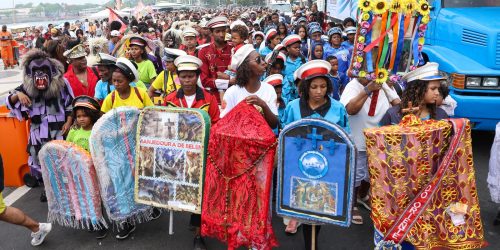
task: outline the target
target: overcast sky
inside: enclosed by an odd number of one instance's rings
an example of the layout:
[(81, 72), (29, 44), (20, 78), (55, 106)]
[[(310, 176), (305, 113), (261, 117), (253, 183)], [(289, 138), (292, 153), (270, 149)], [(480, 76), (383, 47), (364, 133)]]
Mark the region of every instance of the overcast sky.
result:
[(12, 2), (14, 2), (16, 4), (21, 4), (30, 3), (30, 2), (36, 5), (37, 4), (41, 2), (44, 3), (64, 3), (64, 2), (73, 4), (88, 3), (97, 3), (95, 4), (106, 2), (105, 0), (75, 0), (71, 1), (59, 0), (14, 0), (1, 0), (2, 2), (9, 3), (5, 7), (9, 8), (13, 7)]

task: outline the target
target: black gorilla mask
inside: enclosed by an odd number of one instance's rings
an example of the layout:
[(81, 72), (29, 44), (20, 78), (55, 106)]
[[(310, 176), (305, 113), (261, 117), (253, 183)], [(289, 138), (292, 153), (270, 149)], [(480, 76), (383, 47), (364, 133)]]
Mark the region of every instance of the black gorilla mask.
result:
[(35, 86), (38, 90), (45, 90), (47, 89), (49, 84), (52, 80), (52, 66), (48, 60), (46, 59), (36, 59), (31, 61), (27, 67), (26, 71), (31, 77)]

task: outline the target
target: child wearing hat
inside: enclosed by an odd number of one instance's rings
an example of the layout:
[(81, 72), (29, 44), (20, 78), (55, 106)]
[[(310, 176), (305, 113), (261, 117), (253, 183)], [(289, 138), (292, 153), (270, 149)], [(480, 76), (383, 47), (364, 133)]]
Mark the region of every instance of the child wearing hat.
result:
[(152, 61), (148, 59), (148, 55), (146, 49), (147, 44), (146, 40), (140, 37), (131, 37), (129, 40), (130, 43), (129, 48), (130, 55), (132, 60), (136, 63), (138, 70), (139, 75), (138, 80), (141, 80), (148, 88), (157, 76), (156, 69)]
[(150, 98), (153, 98), (154, 103), (157, 104), (162, 105), (163, 100), (167, 95), (180, 88), (180, 82), (177, 73), (177, 69), (174, 63), (175, 59), (180, 56), (187, 55), (185, 51), (178, 49), (165, 48), (164, 51), (165, 51), (164, 56), (162, 59), (165, 68), (159, 75), (148, 89), (148, 94)]
[(258, 32), (254, 32), (252, 38), (254, 47), (256, 50), (260, 48), (262, 42), (263, 42), (265, 34), (260, 31), (256, 31)]
[(295, 84), (295, 80), (293, 76), (295, 71), (300, 67), (308, 61), (303, 57), (300, 51), (301, 43), (301, 37), (295, 34), (287, 36), (284, 40), (282, 44), (286, 47), (288, 54), (285, 63), (285, 68), (282, 74), (286, 77), (286, 81), (283, 87), (283, 98), (286, 104), (295, 99), (299, 97), (298, 93), (297, 88)]
[(435, 120), (439, 120), (448, 118), (447, 112), (437, 106), (437, 101), (440, 95), (441, 80), (442, 81), (447, 79), (439, 74), (437, 63), (427, 63), (427, 64), (415, 70), (410, 72), (403, 76), (403, 80), (407, 81), (406, 87), (401, 98), (401, 103), (388, 109), (386, 113), (380, 121), (381, 126), (398, 124), (405, 114), (403, 111), (409, 108), (409, 104), (416, 108), (414, 112), (420, 119), (425, 120), (431, 119)]
[(113, 72), (112, 76), (112, 80), (115, 90), (106, 97), (100, 110), (105, 113), (114, 108), (122, 106), (132, 106), (141, 109), (147, 106), (154, 106), (146, 91), (137, 87), (131, 87), (129, 83), (137, 81), (139, 75), (137, 71), (137, 67), (135, 63), (123, 57), (117, 59), (116, 68)]
[[(284, 126), (301, 119), (306, 118), (320, 118), (336, 124), (343, 128), (347, 133), (351, 132), (347, 116), (347, 112), (343, 105), (339, 102), (330, 97), (332, 89), (332, 85), (327, 75), (331, 69), (331, 65), (327, 62), (323, 60), (313, 60), (302, 65), (296, 72), (297, 77), (300, 81), (300, 98), (292, 101), (287, 105), (284, 116)], [(305, 224), (303, 227), (303, 233), (305, 245), (305, 249), (310, 249), (312, 241), (311, 234), (313, 226)], [(286, 231), (289, 231), (298, 225), (297, 220), (289, 220)], [(319, 234), (320, 226), (316, 226), (316, 238)], [(316, 244), (319, 241), (316, 239)]]
[(198, 55), (198, 51), (197, 47), (198, 45), (196, 37), (200, 34), (194, 29), (189, 27), (183, 30), (182, 34), (184, 42), (183, 43), (179, 48), (179, 49), (184, 51), (189, 55), (196, 56)]
[(343, 41), (341, 45), (345, 48), (349, 50), (353, 50), (352, 49), (354, 45), (354, 41), (356, 33), (356, 27), (350, 26), (345, 29), (346, 37), (347, 35), (347, 40)]
[(89, 96), (84, 95), (74, 98), (72, 105), (73, 107), (72, 116), (75, 123), (71, 128), (66, 139), (67, 141), (72, 142), (76, 144), (81, 147), (87, 151), (89, 151), (89, 140), (92, 128), (95, 123), (100, 118), (101, 114), (100, 110), (101, 108), (97, 100)]
[(325, 50), (324, 55), (324, 59), (332, 55), (337, 57), (339, 62), (338, 63), (339, 67), (338, 71), (346, 75), (349, 65), (351, 56), (348, 49), (342, 45), (342, 31), (339, 27), (334, 27), (328, 31), (328, 36), (329, 42), (325, 44), (324, 49)]
[(265, 36), (264, 39), (264, 46), (261, 45), (259, 52), (263, 58), (264, 57), (265, 57), (274, 50), (275, 46), (276, 46), (281, 42), (281, 38), (279, 37), (276, 29), (272, 28), (267, 31)]

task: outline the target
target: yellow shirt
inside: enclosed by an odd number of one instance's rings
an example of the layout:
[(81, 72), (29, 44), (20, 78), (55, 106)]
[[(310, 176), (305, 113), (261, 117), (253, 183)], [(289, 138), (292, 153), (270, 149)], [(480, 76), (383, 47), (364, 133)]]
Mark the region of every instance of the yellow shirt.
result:
[[(156, 90), (161, 90), (164, 94), (165, 96), (176, 90), (180, 89), (181, 87), (177, 74), (173, 73), (172, 77), (172, 73), (168, 72), (167, 73), (167, 78), (166, 87), (164, 83), (165, 79), (165, 71), (162, 71), (157, 77), (153, 83), (152, 84), (153, 88)], [(175, 81), (175, 86), (174, 84)]]
[[(114, 108), (125, 106), (129, 106), (136, 107), (141, 109), (147, 106), (153, 106), (153, 103), (149, 97), (146, 91), (140, 88), (135, 88), (138, 90), (138, 94), (137, 94), (133, 87), (131, 87), (131, 91), (129, 97), (126, 99), (122, 99), (116, 90), (107, 95), (101, 107), (101, 111), (105, 113)], [(114, 92), (114, 101), (112, 101), (112, 98)], [(142, 98), (142, 102), (138, 95), (139, 94)]]

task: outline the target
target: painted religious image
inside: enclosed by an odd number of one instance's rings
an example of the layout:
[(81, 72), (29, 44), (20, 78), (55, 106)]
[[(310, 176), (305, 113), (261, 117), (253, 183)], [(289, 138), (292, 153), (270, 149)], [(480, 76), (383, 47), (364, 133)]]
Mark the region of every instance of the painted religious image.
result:
[(337, 202), (337, 183), (332, 183), (305, 179), (294, 177), (292, 177), (290, 191), (292, 194), (290, 198), (291, 207), (308, 211), (312, 211), (323, 214), (332, 215), (337, 215), (337, 207), (336, 209)]
[(140, 175), (149, 177), (153, 177), (154, 175), (154, 158), (155, 154), (154, 149), (153, 147), (144, 147), (139, 150), (139, 154), (140, 160), (142, 164), (139, 167), (139, 171)]
[(178, 115), (180, 115), (176, 113), (158, 112), (148, 112), (144, 114), (141, 129), (141, 135), (145, 137), (169, 138), (173, 139), (177, 139), (177, 133)]
[(199, 174), (202, 167), (202, 158), (199, 152), (192, 152), (188, 151), (187, 153), (186, 151), (185, 180), (186, 182), (191, 183), (198, 184), (200, 181), (200, 176)]
[(170, 148), (157, 148), (155, 158), (154, 177), (165, 179), (171, 179), (177, 181), (184, 181), (184, 161), (185, 157), (184, 155), (184, 151)]
[(198, 189), (197, 187), (188, 186), (184, 185), (177, 185), (176, 190), (176, 194), (175, 199), (178, 201), (183, 201), (184, 205), (187, 206), (196, 206), (197, 203), (198, 205), (198, 197), (197, 193)]
[[(178, 108), (154, 107), (147, 107), (141, 111), (138, 126), (136, 168), (135, 202), (173, 210), (201, 213), (201, 199), (202, 195), (207, 145), (209, 136), (210, 120), (207, 113), (201, 110)], [(169, 195), (162, 194), (158, 192), (163, 192)]]
[(355, 146), (347, 133), (337, 125), (320, 119), (303, 119), (287, 126), (280, 134), (279, 140), (278, 165), (277, 171), (278, 175), (276, 211), (278, 215), (297, 219), (307, 223), (328, 223), (346, 227), (350, 226), (351, 218), (352, 200), (351, 198), (354, 186)]
[(174, 192), (173, 194), (174, 189), (172, 184), (164, 182), (157, 182), (152, 179), (139, 178), (138, 182), (139, 184), (138, 193), (138, 197), (143, 200), (146, 200), (154, 202), (163, 203), (168, 203), (169, 201), (174, 199)]
[(198, 115), (187, 113), (183, 113), (185, 114), (179, 114), (179, 124), (178, 122), (179, 127), (178, 132), (179, 130), (179, 140), (196, 141), (201, 141), (202, 139), (202, 133), (199, 132), (203, 130), (202, 122), (201, 124), (200, 119)]

